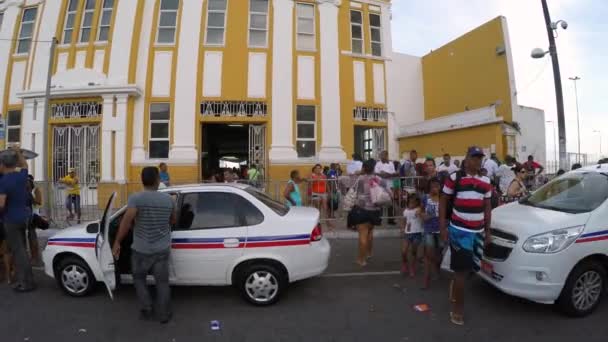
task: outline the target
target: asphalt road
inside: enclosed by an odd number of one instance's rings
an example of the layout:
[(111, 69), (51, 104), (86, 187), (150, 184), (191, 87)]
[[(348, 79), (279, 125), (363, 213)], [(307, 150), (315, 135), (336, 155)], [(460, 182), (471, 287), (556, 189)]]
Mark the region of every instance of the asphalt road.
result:
[[(330, 266), (325, 276), (293, 284), (286, 296), (277, 305), (266, 308), (257, 308), (245, 303), (232, 288), (184, 287), (173, 289), (174, 320), (165, 326), (156, 323), (138, 321), (137, 304), (133, 288), (127, 285), (117, 292), (113, 303), (101, 287), (90, 297), (78, 299), (67, 297), (56, 287), (55, 282), (37, 271), (38, 291), (27, 294), (15, 294), (6, 285), (0, 285), (0, 342), (43, 341), (151, 341), (415, 341), (552, 341), (606, 341), (608, 333), (606, 322), (608, 311), (608, 301), (604, 303), (593, 316), (582, 319), (572, 319), (561, 316), (550, 306), (536, 304), (504, 295), (477, 279), (473, 279), (467, 288), (466, 327), (453, 326), (448, 320), (447, 277), (438, 280), (429, 291), (420, 290), (420, 279), (412, 280), (395, 273), (399, 268), (399, 241), (394, 239), (377, 240), (375, 256), (368, 267), (362, 270), (353, 264), (356, 240), (332, 240), (333, 254)], [(412, 307), (417, 304), (429, 304), (431, 311), (424, 313), (416, 312)], [(221, 331), (210, 331), (210, 320), (220, 320)]]

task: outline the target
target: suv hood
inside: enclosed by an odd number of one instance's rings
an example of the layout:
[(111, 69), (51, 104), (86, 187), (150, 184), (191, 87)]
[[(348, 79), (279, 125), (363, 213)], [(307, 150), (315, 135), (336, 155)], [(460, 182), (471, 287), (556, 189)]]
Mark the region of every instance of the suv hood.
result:
[(586, 213), (574, 214), (540, 208), (524, 205), (515, 202), (495, 209), (492, 213), (492, 227), (517, 236), (524, 239), (530, 236), (558, 229), (563, 228), (585, 225), (590, 217), (592, 213)]

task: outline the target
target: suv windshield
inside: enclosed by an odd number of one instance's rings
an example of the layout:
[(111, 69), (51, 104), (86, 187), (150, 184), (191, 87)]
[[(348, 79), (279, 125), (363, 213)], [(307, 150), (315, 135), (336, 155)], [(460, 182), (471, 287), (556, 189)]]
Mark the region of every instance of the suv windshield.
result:
[(527, 198), (521, 200), (521, 204), (552, 210), (570, 213), (583, 213), (592, 211), (604, 202), (608, 196), (608, 175), (596, 172), (577, 172), (567, 174), (555, 179), (544, 186)]
[(274, 200), (264, 193), (255, 189), (256, 188), (249, 187), (245, 189), (245, 191), (263, 203), (279, 215), (284, 217), (288, 213), (289, 209), (286, 205)]

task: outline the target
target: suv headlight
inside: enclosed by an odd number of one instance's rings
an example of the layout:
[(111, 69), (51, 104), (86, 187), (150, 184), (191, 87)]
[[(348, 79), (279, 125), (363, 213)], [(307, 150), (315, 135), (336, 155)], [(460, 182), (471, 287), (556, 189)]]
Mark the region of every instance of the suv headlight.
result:
[(581, 234), (583, 232), (584, 226), (575, 226), (577, 227), (564, 228), (533, 236), (527, 239), (523, 245), (523, 249), (527, 252), (532, 253), (543, 253), (547, 254), (560, 252), (572, 244)]

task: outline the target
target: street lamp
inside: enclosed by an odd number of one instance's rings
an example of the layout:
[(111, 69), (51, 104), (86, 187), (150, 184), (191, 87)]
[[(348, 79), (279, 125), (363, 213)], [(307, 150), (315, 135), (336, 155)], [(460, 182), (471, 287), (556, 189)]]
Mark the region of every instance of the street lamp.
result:
[(568, 26), (567, 22), (560, 20), (552, 23), (546, 0), (541, 0), (548, 37), (549, 43), (549, 51), (538, 48), (533, 49), (531, 54), (532, 58), (542, 58), (549, 53), (552, 59), (557, 109), (557, 120), (559, 135), (559, 158), (560, 168), (565, 169), (567, 168), (566, 161), (566, 135), (564, 109), (562, 88), (560, 71), (557, 50), (555, 42), (556, 32), (559, 26), (565, 30)]
[(599, 147), (600, 159), (602, 159), (602, 132), (599, 130), (593, 130), (593, 133), (597, 133), (599, 134), (600, 144), (599, 142)]
[(569, 80), (573, 81), (574, 85), (575, 93), (576, 104), (577, 120), (577, 127), (578, 147), (578, 151), (577, 160), (580, 164), (580, 152), (581, 154), (580, 147), (580, 130), (579, 111), (578, 98), (577, 85), (577, 81), (581, 79), (578, 75), (574, 77), (569, 77)]
[(553, 128), (553, 133), (554, 151), (554, 155), (556, 163), (558, 163), (559, 162), (557, 154), (557, 146), (556, 139), (557, 135), (555, 123), (554, 121), (545, 121), (548, 123), (552, 124)]

